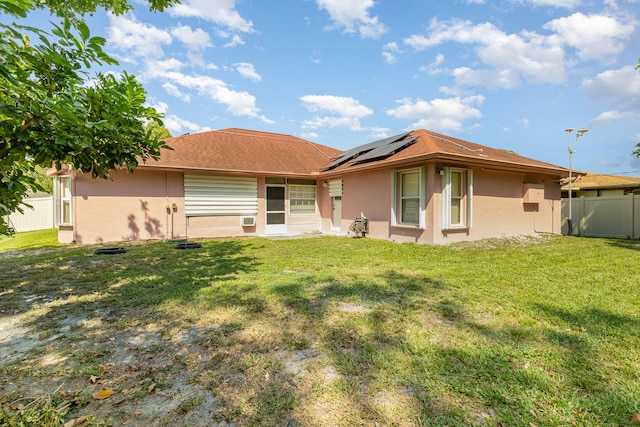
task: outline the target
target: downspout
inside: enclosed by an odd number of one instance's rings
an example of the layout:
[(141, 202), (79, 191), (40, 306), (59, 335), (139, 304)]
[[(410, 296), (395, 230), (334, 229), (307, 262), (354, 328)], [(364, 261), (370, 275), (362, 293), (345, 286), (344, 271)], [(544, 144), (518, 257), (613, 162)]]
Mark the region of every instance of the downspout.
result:
[[(538, 230), (538, 224), (535, 220), (540, 212), (539, 204), (536, 205), (536, 210), (533, 214), (533, 229), (534, 233), (541, 234), (555, 234), (555, 227), (554, 229), (555, 222), (552, 220), (555, 218), (556, 204), (556, 200), (552, 200), (548, 202), (551, 206), (551, 231)], [(562, 203), (562, 199), (560, 199), (560, 203)]]
[(168, 172), (169, 171), (165, 172), (165, 205), (166, 203), (165, 212), (165, 237), (163, 241), (167, 242), (167, 236), (169, 232), (169, 216), (170, 214), (168, 190)]
[(72, 208), (73, 214), (72, 223), (72, 227), (73, 243), (76, 244), (77, 242), (77, 205), (76, 207), (77, 189), (75, 172), (71, 169), (70, 174), (71, 183), (73, 188), (72, 193)]
[(632, 191), (631, 196), (631, 239), (635, 239), (635, 195)]

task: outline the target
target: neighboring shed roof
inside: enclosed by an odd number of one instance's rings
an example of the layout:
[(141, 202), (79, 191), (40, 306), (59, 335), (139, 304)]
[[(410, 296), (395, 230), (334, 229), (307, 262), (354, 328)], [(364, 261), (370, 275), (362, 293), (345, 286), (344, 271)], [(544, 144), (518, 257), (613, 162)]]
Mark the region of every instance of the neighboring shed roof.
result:
[(338, 150), (289, 135), (254, 131), (234, 128), (191, 134), (167, 139), (166, 143), (174, 150), (163, 150), (159, 161), (150, 161), (145, 167), (187, 170), (211, 171), (231, 173), (273, 174), (301, 176), (316, 175), (322, 166), (329, 162), (331, 158), (338, 154)]
[[(521, 156), (514, 153), (485, 146), (425, 130), (418, 130), (360, 146), (338, 155), (322, 168), (329, 174), (343, 173), (383, 166), (399, 164), (425, 160), (453, 161), (511, 170), (554, 173), (560, 176), (568, 175), (568, 170), (562, 167)], [(368, 155), (378, 149), (383, 155)]]
[[(640, 177), (635, 177), (608, 175), (587, 173), (583, 175), (575, 178), (572, 183), (572, 190), (603, 189), (628, 188), (640, 188)], [(568, 191), (568, 181), (567, 184), (563, 185), (562, 190)]]

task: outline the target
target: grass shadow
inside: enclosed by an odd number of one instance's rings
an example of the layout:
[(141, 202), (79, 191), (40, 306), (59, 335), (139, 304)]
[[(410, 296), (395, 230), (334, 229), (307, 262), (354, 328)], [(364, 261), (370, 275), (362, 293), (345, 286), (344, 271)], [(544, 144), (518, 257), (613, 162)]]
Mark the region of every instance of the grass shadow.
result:
[[(91, 318), (102, 318), (107, 324), (151, 321), (169, 324), (179, 324), (186, 319), (164, 318), (158, 307), (167, 303), (182, 305), (194, 300), (203, 288), (228, 281), (236, 275), (250, 273), (259, 263), (255, 258), (245, 255), (245, 244), (237, 241), (211, 241), (203, 244), (202, 250), (180, 251), (167, 244), (130, 245), (128, 253), (113, 255), (94, 255), (91, 248), (78, 248), (32, 256), (5, 275), (6, 285), (0, 288), (0, 319), (14, 317), (22, 313), (29, 313), (29, 320), (24, 325), (33, 331), (46, 330), (48, 334), (63, 333), (69, 326), (64, 319), (74, 319), (78, 322)], [(261, 301), (230, 295), (221, 295), (218, 303), (259, 306)], [(4, 340), (1, 346), (12, 347), (22, 337), (18, 336), (10, 340)], [(91, 326), (82, 326), (87, 334), (94, 333)], [(105, 328), (105, 324), (101, 323), (96, 329)]]
[(636, 251), (640, 251), (640, 239), (631, 240), (613, 239), (609, 239), (608, 242), (610, 246), (618, 248), (632, 250)]
[[(575, 295), (586, 298), (577, 286), (570, 295), (562, 278), (557, 279), (557, 259), (566, 252), (559, 239), (535, 250), (547, 253), (548, 270), (528, 270), (532, 280), (520, 280), (522, 267), (532, 263), (531, 249), (516, 253), (510, 247), (485, 249), (436, 248), (346, 239), (312, 239), (305, 242), (248, 240), (203, 241), (201, 250), (177, 251), (170, 245), (159, 243), (128, 246), (130, 252), (110, 257), (91, 255), (91, 247), (67, 248), (59, 252), (25, 256), (0, 267), (8, 283), (0, 283), (0, 321), (28, 313), (31, 329), (53, 338), (22, 364), (57, 353), (76, 361), (74, 378), (59, 373), (71, 365), (49, 359), (48, 367), (30, 366), (23, 372), (87, 384), (87, 374), (108, 378), (103, 369), (115, 360), (137, 365), (136, 383), (153, 384), (164, 393), (181, 376), (211, 392), (220, 406), (207, 419), (241, 425), (529, 425), (617, 425), (629, 420), (640, 397), (635, 378), (637, 335), (626, 340), (623, 334), (638, 330), (638, 319), (621, 311), (599, 307), (572, 309)], [(20, 375), (15, 364), (0, 367), (2, 372)], [(612, 295), (584, 286), (590, 297)], [(634, 277), (628, 277), (618, 288), (624, 293)], [(598, 271), (590, 280), (602, 279)], [(593, 262), (604, 258), (594, 253)], [(607, 354), (616, 365), (607, 364)]]

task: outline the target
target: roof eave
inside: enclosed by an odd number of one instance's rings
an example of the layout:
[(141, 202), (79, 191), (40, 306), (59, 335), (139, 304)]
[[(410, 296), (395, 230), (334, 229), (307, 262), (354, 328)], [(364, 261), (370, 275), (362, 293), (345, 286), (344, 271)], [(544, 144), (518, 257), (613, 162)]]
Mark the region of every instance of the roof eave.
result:
[[(583, 186), (572, 184), (572, 190), (576, 191), (583, 190), (613, 189), (637, 188), (640, 188), (640, 183), (629, 183), (627, 184), (620, 184), (598, 185), (589, 185)], [(568, 190), (568, 185), (563, 185), (562, 190)]]
[[(475, 165), (495, 170), (499, 170), (515, 172), (538, 173), (544, 173), (562, 177), (569, 176), (569, 170), (564, 168), (551, 165), (547, 166), (528, 165), (520, 163), (500, 161), (496, 160), (437, 152), (418, 156), (383, 162), (376, 162), (353, 165), (348, 168), (328, 171), (319, 173), (323, 179), (333, 176), (345, 175), (367, 170), (383, 169), (430, 161), (451, 162), (461, 162), (471, 165)], [(573, 171), (573, 175), (583, 175), (587, 172)]]
[(182, 172), (205, 173), (215, 173), (229, 175), (254, 176), (271, 176), (299, 178), (309, 178), (313, 179), (318, 178), (319, 172), (311, 172), (307, 173), (303, 172), (281, 171), (244, 170), (240, 169), (205, 168), (181, 166), (155, 165), (143, 164), (145, 165), (139, 165), (138, 168), (150, 170), (156, 170), (168, 172)]

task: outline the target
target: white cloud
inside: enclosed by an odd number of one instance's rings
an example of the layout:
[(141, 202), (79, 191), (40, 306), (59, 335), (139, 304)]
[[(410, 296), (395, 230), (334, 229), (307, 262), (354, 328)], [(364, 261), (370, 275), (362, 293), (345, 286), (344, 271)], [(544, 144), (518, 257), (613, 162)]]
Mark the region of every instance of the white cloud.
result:
[(590, 125), (597, 125), (609, 123), (611, 122), (624, 120), (627, 121), (637, 121), (640, 117), (640, 111), (606, 111), (601, 113), (595, 118), (590, 121)]
[(161, 61), (153, 60), (147, 60), (147, 66), (156, 70), (167, 71), (177, 71), (181, 69), (184, 65), (181, 61), (175, 58), (171, 58), (166, 60)]
[[(532, 83), (561, 83), (566, 81), (566, 68), (565, 47), (572, 47), (576, 49), (579, 57), (584, 60), (609, 61), (624, 49), (624, 41), (630, 38), (634, 30), (634, 25), (604, 15), (585, 15), (579, 12), (567, 17), (553, 20), (545, 24), (543, 28), (552, 32), (549, 36), (525, 30), (517, 34), (508, 34), (490, 23), (473, 24), (471, 21), (455, 19), (444, 21), (432, 18), (426, 34), (415, 34), (402, 40), (404, 44), (418, 51), (422, 51), (449, 42), (474, 45), (477, 56), (484, 66), (460, 67), (452, 71), (457, 84), (510, 89), (519, 86), (523, 80)], [(563, 2), (554, 2), (559, 8)], [(564, 6), (571, 5), (567, 1)], [(545, 2), (536, 2), (540, 5)]]
[(396, 42), (391, 42), (384, 45), (382, 55), (386, 62), (391, 64), (396, 62), (397, 59), (395, 55), (402, 52)]
[[(182, 119), (175, 115), (166, 115), (162, 120), (164, 125), (171, 133), (174, 136), (185, 133), (185, 131), (194, 132), (201, 132), (209, 130), (211, 129), (207, 127), (202, 127), (194, 123), (184, 119)], [(166, 114), (169, 108), (167, 103), (161, 101), (151, 106), (159, 113)]]
[(317, 116), (310, 120), (303, 121), (303, 128), (316, 129), (326, 127), (330, 128), (343, 127), (352, 130), (362, 130), (360, 123), (360, 119), (373, 114), (373, 110), (363, 105), (358, 101), (350, 97), (343, 97), (328, 95), (308, 95), (299, 97), (303, 104), (310, 112), (315, 113), (326, 112), (330, 115), (321, 117)]
[(570, 16), (552, 20), (542, 27), (556, 32), (564, 43), (577, 49), (579, 57), (584, 60), (594, 60), (605, 61), (624, 50), (623, 40), (629, 39), (634, 31), (634, 25), (623, 23), (612, 17), (601, 15), (585, 15), (581, 13), (576, 13)]
[[(172, 41), (172, 37), (170, 33), (154, 26), (137, 21), (133, 15), (117, 16), (109, 13), (109, 19), (110, 25), (108, 29), (109, 41), (108, 46), (114, 46), (119, 49), (129, 52), (135, 52), (135, 56), (147, 58), (161, 58), (164, 54), (162, 45), (169, 45)], [(133, 57), (123, 59), (128, 62), (134, 62)]]
[(387, 27), (379, 21), (377, 16), (371, 17), (369, 14), (368, 9), (374, 6), (374, 0), (316, 0), (318, 7), (327, 11), (334, 23), (329, 29), (343, 28), (346, 33), (352, 33), (359, 32), (361, 37), (366, 38), (378, 39), (388, 31)]
[(444, 64), (445, 58), (443, 54), (438, 54), (432, 63), (426, 66), (422, 66), (419, 70), (422, 72), (426, 72), (432, 75), (439, 74), (443, 72), (443, 71), (440, 67), (440, 66), (443, 62)]
[(225, 27), (232, 31), (238, 31), (246, 33), (251, 33), (254, 31), (252, 22), (243, 18), (235, 9), (235, 0), (184, 0), (181, 4), (175, 5), (168, 9), (169, 14), (173, 16), (190, 17), (194, 17), (206, 20)]
[(403, 40), (405, 44), (419, 51), (450, 41), (462, 43), (479, 43), (488, 45), (495, 42), (500, 42), (507, 35), (492, 24), (488, 23), (473, 25), (471, 21), (466, 20), (454, 19), (447, 21), (441, 21), (435, 18), (430, 21), (429, 28), (430, 34), (428, 37), (421, 35), (413, 35)]
[(604, 124), (616, 121), (626, 121), (630, 123), (634, 123), (640, 121), (640, 76), (634, 66), (626, 66), (619, 69), (608, 70), (598, 74), (592, 79), (585, 79), (582, 83), (582, 89), (589, 97), (599, 99), (605, 99), (609, 101), (610, 108), (591, 120), (590, 125), (597, 125)]
[(388, 128), (375, 127), (370, 129), (371, 134), (370, 135), (371, 138), (375, 140), (382, 139), (386, 138), (390, 136), (389, 133), (390, 129)]
[(262, 77), (256, 72), (254, 65), (250, 63), (243, 62), (234, 64), (238, 72), (244, 77), (257, 82), (261, 81)]
[(401, 99), (396, 102), (400, 105), (396, 108), (387, 110), (387, 114), (403, 120), (418, 120), (410, 125), (410, 128), (415, 129), (422, 128), (439, 131), (460, 131), (463, 127), (463, 121), (471, 119), (479, 118), (483, 115), (475, 105), (481, 105), (484, 101), (484, 97), (480, 95), (476, 95), (463, 98), (459, 97), (444, 99), (439, 98), (428, 101), (420, 99), (413, 100), (409, 98)]
[(365, 38), (378, 39), (388, 31), (387, 27), (379, 21), (377, 16), (371, 18), (363, 18), (359, 24), (358, 27), (361, 37)]
[(626, 66), (619, 69), (614, 69), (605, 71), (598, 74), (592, 79), (585, 79), (582, 83), (582, 88), (589, 97), (610, 99), (612, 105), (618, 109), (635, 110), (640, 110), (640, 75), (634, 66)]
[(187, 75), (179, 72), (173, 71), (168, 72), (149, 70), (146, 75), (171, 84), (185, 97), (184, 90), (178, 90), (179, 87), (196, 91), (199, 95), (207, 97), (218, 103), (225, 105), (228, 111), (237, 116), (244, 116), (256, 118), (267, 124), (272, 124), (273, 121), (260, 114), (260, 110), (256, 106), (256, 100), (254, 96), (245, 91), (240, 92), (230, 89), (224, 81), (207, 76), (197, 75)]
[(528, 128), (530, 124), (530, 120), (527, 118), (521, 118), (523, 119), (518, 119), (517, 122), (521, 124), (523, 127)]
[(476, 52), (482, 63), (490, 67), (488, 70), (476, 70), (469, 68), (459, 68), (454, 76), (459, 79), (459, 84), (471, 84), (495, 87), (511, 88), (517, 85), (521, 79), (534, 83), (559, 83), (565, 81), (566, 77), (564, 66), (564, 52), (558, 38), (554, 36), (546, 37), (526, 30), (519, 34), (508, 34), (489, 23), (475, 25), (470, 22), (456, 19), (449, 21), (440, 21), (434, 18), (429, 24), (429, 36), (413, 35), (407, 38), (403, 42), (417, 51), (421, 51), (448, 42), (453, 42), (477, 45)]
[(164, 102), (158, 102), (158, 103), (151, 105), (150, 106), (156, 110), (158, 112), (165, 115), (168, 109), (168, 104)]
[(225, 48), (230, 47), (234, 47), (240, 45), (244, 45), (245, 43), (243, 39), (238, 35), (237, 34), (233, 34), (230, 41), (224, 45)]
[(454, 70), (453, 74), (458, 85), (483, 86), (489, 88), (497, 88), (510, 89), (519, 86), (521, 82), (520, 75), (516, 72), (510, 69), (497, 70), (493, 69), (476, 70), (466, 67), (461, 67)]
[(319, 134), (318, 134), (314, 132), (304, 132), (301, 134), (301, 138), (311, 140), (315, 140), (319, 138)]
[(549, 6), (559, 8), (573, 9), (581, 4), (582, 0), (514, 0), (515, 3), (517, 3), (534, 6), (535, 7), (544, 7)]
[(191, 102), (191, 98), (190, 95), (182, 93), (179, 88), (175, 85), (169, 82), (166, 82), (162, 84), (163, 89), (170, 95), (174, 97), (182, 99), (184, 102), (189, 103)]
[(175, 115), (167, 115), (163, 120), (164, 126), (170, 131), (172, 135), (176, 136), (182, 134), (186, 132), (192, 133), (203, 132), (211, 129), (207, 127), (202, 127), (195, 123), (189, 121), (185, 119), (182, 119)]
[(210, 38), (209, 34), (201, 29), (192, 30), (189, 26), (183, 25), (171, 28), (171, 34), (176, 38), (188, 46), (189, 50), (196, 51), (200, 51), (207, 47), (211, 46)]

